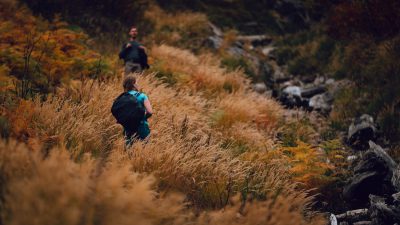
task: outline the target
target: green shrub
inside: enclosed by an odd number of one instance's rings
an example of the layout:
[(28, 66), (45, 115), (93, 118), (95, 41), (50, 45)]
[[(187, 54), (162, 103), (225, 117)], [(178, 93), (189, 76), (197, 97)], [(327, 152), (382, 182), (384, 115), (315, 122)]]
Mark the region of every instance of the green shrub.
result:
[(11, 130), (10, 124), (7, 118), (3, 116), (0, 116), (0, 137), (3, 138), (8, 138), (10, 135), (10, 128)]
[(276, 57), (278, 65), (282, 66), (291, 60), (299, 55), (298, 51), (297, 50), (290, 47), (281, 47), (283, 48), (278, 48), (275, 52)]
[(328, 38), (321, 41), (315, 54), (315, 58), (318, 60), (320, 67), (326, 65), (330, 60), (330, 58), (335, 48), (335, 43), (333, 39)]
[(313, 74), (317, 72), (318, 71), (318, 67), (315, 59), (309, 56), (301, 56), (303, 57), (299, 57), (289, 63), (288, 68), (288, 72), (295, 75), (304, 75)]
[(256, 78), (256, 75), (253, 69), (252, 69), (249, 61), (242, 57), (226, 56), (227, 57), (223, 57), (221, 61), (221, 66), (222, 66), (228, 69), (226, 70), (229, 72), (235, 71), (233, 70), (243, 69), (243, 70), (245, 74), (246, 75), (253, 80)]

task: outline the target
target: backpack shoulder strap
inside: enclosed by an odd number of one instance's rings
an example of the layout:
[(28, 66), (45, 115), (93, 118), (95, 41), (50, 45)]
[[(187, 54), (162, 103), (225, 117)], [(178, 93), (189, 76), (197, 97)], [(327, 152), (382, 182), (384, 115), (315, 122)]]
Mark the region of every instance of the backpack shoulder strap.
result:
[(124, 92), (120, 94), (116, 99), (120, 98), (121, 97), (126, 94), (128, 93), (126, 92)]

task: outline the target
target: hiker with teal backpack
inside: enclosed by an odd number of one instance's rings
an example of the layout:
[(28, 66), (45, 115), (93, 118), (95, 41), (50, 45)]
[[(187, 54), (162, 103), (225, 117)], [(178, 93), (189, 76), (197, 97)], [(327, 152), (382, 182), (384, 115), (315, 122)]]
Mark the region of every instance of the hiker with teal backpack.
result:
[(117, 97), (112, 106), (111, 111), (113, 115), (116, 119), (118, 123), (122, 125), (124, 129), (125, 143), (127, 148), (131, 146), (136, 140), (147, 140), (150, 134), (150, 130), (148, 120), (152, 116), (153, 112), (152, 107), (147, 95), (139, 91), (138, 86), (136, 82), (136, 78), (132, 75), (127, 75), (123, 82), (124, 93)]

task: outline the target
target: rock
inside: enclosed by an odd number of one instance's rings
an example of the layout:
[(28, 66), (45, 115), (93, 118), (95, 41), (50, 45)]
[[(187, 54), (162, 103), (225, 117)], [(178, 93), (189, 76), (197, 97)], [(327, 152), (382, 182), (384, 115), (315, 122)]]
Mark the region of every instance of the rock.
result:
[(368, 216), (368, 209), (364, 208), (366, 209), (359, 209), (348, 211), (344, 213), (336, 215), (337, 220), (342, 221), (347, 221), (351, 222), (358, 221), (364, 219), (366, 219)]
[(267, 45), (271, 43), (272, 39), (270, 36), (266, 35), (241, 35), (236, 38), (236, 40), (245, 43), (243, 42), (247, 42), (251, 43), (251, 45), (255, 47), (259, 46), (263, 46)]
[(333, 214), (331, 214), (330, 217), (329, 221), (330, 219), (330, 225), (338, 225), (338, 222), (336, 216)]
[(325, 83), (327, 85), (331, 85), (335, 83), (335, 80), (332, 78), (330, 78), (326, 80)]
[(283, 93), (290, 95), (301, 97), (301, 93), (302, 93), (301, 87), (297, 86), (288, 86), (290, 87), (286, 87), (283, 91)]
[(317, 76), (313, 82), (313, 84), (317, 86), (325, 84), (325, 82), (326, 78), (322, 76)]
[(272, 74), (272, 75), (269, 80), (271, 83), (276, 84), (282, 83), (290, 80), (291, 78), (292, 77), (286, 74), (281, 70), (278, 67)]
[(361, 221), (353, 223), (353, 225), (369, 225), (373, 223), (370, 221)]
[(343, 195), (350, 203), (357, 207), (365, 207), (368, 202), (368, 196), (372, 194), (384, 196), (389, 196), (395, 192), (395, 189), (392, 184), (391, 181), (394, 171), (397, 166), (391, 157), (379, 146), (372, 142), (370, 142), (370, 149), (364, 153), (362, 157), (355, 167), (354, 170), (354, 174), (350, 181), (344, 188)]
[(266, 92), (267, 90), (267, 86), (263, 83), (257, 83), (253, 85), (253, 90), (256, 91), (256, 92), (261, 94)]
[(400, 222), (400, 209), (396, 207), (390, 205), (386, 205), (385, 198), (379, 196), (371, 195), (369, 196), (370, 202), (370, 207), (368, 211), (372, 220), (371, 224), (375, 225), (388, 224), (393, 224), (397, 222)]
[(267, 63), (261, 61), (259, 64), (259, 74), (262, 78), (265, 84), (269, 86), (270, 87), (274, 86), (273, 85), (271, 82), (270, 78), (272, 77), (273, 71), (272, 67)]
[(241, 48), (237, 46), (231, 46), (233, 47), (229, 47), (227, 51), (228, 51), (228, 53), (235, 57), (244, 57), (246, 54), (245, 50), (244, 50)]
[(394, 169), (393, 175), (391, 180), (392, 184), (398, 192), (399, 190), (400, 192), (400, 166), (399, 164), (395, 170)]
[(326, 90), (324, 86), (315, 86), (311, 87), (302, 89), (301, 94), (301, 96), (306, 98), (310, 98), (315, 95), (320, 94), (325, 92)]
[(223, 37), (222, 36), (224, 35), (221, 29), (217, 27), (217, 26), (210, 22), (209, 21), (209, 25), (213, 32), (215, 36)]
[(275, 58), (272, 53), (275, 49), (275, 47), (271, 46), (266, 46), (268, 47), (264, 47), (262, 50), (263, 55), (272, 59), (273, 58)]
[(393, 194), (392, 197), (395, 204), (400, 204), (400, 192)]
[(206, 41), (205, 45), (209, 47), (214, 49), (218, 49), (222, 46), (223, 40), (221, 37), (217, 36), (210, 36)]
[(392, 159), (390, 155), (380, 146), (376, 144), (372, 141), (369, 141), (369, 151), (371, 151), (379, 157), (382, 161), (390, 170), (392, 175), (393, 175), (393, 172), (398, 169), (396, 162)]
[(354, 161), (359, 158), (355, 155), (351, 155), (347, 157), (347, 161), (352, 162), (350, 161)]
[(313, 96), (309, 101), (309, 105), (310, 109), (318, 111), (324, 114), (328, 114), (331, 110), (332, 109), (333, 97), (330, 93), (326, 92), (326, 93)]
[(377, 136), (377, 131), (376, 127), (374, 123), (374, 119), (370, 116), (366, 114), (365, 114), (360, 117), (355, 119), (351, 125), (350, 125), (347, 138), (348, 144), (357, 150), (364, 150), (368, 149), (368, 141), (373, 140), (371, 141), (375, 141)]
[(378, 172), (369, 172), (359, 173), (352, 177), (350, 184), (349, 184), (344, 187), (343, 194), (344, 198), (348, 200), (353, 206), (361, 207), (366, 206), (367, 202), (367, 198), (370, 193), (374, 193), (378, 192), (379, 186), (378, 182), (381, 180)]
[(302, 106), (303, 98), (302, 100), (301, 93), (301, 88), (298, 86), (289, 86), (285, 88), (284, 88), (280, 96), (279, 95), (279, 100), (285, 105), (289, 107), (289, 108), (298, 107)]

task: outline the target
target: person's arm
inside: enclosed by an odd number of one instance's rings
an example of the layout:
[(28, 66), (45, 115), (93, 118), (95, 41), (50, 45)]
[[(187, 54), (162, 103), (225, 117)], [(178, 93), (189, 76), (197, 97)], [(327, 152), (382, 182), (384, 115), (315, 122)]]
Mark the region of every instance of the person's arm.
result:
[(144, 101), (144, 106), (146, 110), (146, 118), (148, 118), (152, 116), (153, 112), (151, 104), (149, 100), (147, 99), (145, 100)]
[(119, 54), (119, 58), (122, 59), (124, 59), (128, 51), (128, 50), (132, 45), (129, 43), (123, 45)]
[(145, 53), (146, 48), (142, 46), (140, 46), (139, 49), (140, 64), (143, 69), (149, 69), (148, 61), (146, 51)]

